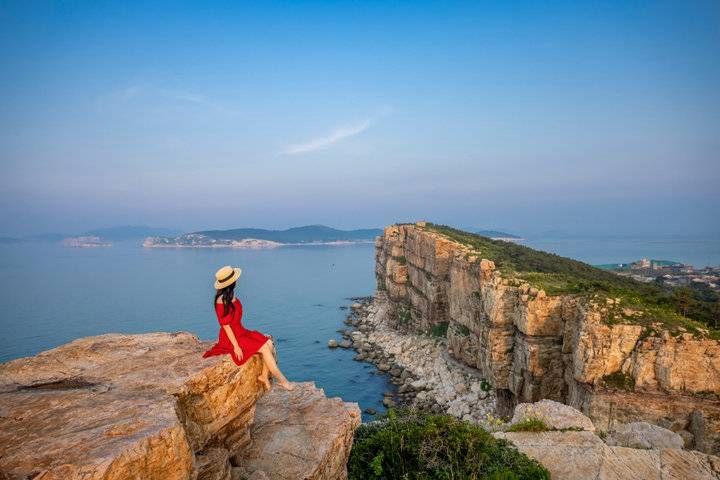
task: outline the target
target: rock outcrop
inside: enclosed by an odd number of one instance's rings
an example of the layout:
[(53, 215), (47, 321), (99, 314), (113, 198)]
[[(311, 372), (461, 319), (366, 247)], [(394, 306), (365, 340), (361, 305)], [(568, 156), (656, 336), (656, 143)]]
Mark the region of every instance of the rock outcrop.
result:
[[(112, 334), (80, 339), (33, 357), (19, 359), (0, 365), (0, 478), (58, 480), (84, 479), (201, 480), (240, 478), (238, 460), (243, 452), (251, 448), (251, 430), (258, 399), (263, 395), (256, 379), (261, 369), (260, 359), (254, 357), (240, 368), (223, 356), (203, 360), (200, 355), (210, 346), (188, 333), (158, 333), (139, 335)], [(334, 440), (316, 447), (322, 453), (307, 461), (317, 461), (319, 476), (307, 477), (315, 479), (337, 478), (334, 471), (324, 466), (338, 457), (347, 456), (348, 443)], [(321, 391), (315, 390), (316, 415), (328, 405), (332, 414), (338, 416), (337, 401), (325, 399)], [(335, 420), (337, 429), (343, 427), (352, 432), (357, 421), (348, 414)]]
[(538, 419), (543, 421), (548, 428), (556, 430), (578, 430), (595, 432), (595, 428), (591, 420), (580, 412), (572, 407), (550, 400), (542, 400), (535, 403), (524, 403), (517, 405), (510, 423), (515, 424), (523, 421), (527, 419)]
[(240, 466), (238, 470), (245, 477), (264, 475), (270, 479), (284, 480), (307, 479), (346, 479), (346, 465), (350, 452), (355, 428), (360, 425), (360, 411), (357, 403), (347, 403), (338, 398), (329, 399), (313, 383), (300, 383), (291, 392), (275, 389), (258, 401), (255, 422), (251, 430), (252, 444), (236, 455), (235, 462)]
[(683, 449), (684, 442), (681, 436), (667, 429), (644, 422), (632, 422), (618, 427), (615, 431), (610, 433), (606, 441), (607, 444), (613, 446), (620, 446), (645, 449), (655, 449), (668, 448)]
[(441, 326), (447, 327), (447, 350), (454, 358), (479, 371), (494, 386), (499, 414), (509, 416), (517, 403), (551, 399), (576, 407), (591, 418), (600, 431), (611, 431), (619, 424), (643, 420), (679, 433), (690, 447), (707, 452), (720, 452), (720, 342), (688, 333), (669, 332), (660, 325), (651, 331), (637, 324), (606, 321), (608, 310), (620, 308), (613, 299), (607, 299), (608, 305), (597, 305), (570, 295), (551, 296), (525, 282), (500, 273), (493, 262), (475, 250), (421, 225), (390, 225), (376, 242), (376, 271), (378, 290), (390, 300), (395, 328), (401, 331), (428, 332)]

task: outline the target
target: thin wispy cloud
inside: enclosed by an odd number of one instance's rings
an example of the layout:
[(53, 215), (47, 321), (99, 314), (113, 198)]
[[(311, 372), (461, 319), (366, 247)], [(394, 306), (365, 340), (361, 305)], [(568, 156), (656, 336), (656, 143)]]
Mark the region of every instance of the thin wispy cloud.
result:
[(305, 142), (296, 144), (289, 145), (281, 152), (286, 155), (293, 155), (311, 152), (327, 148), (343, 140), (360, 134), (368, 129), (373, 124), (369, 119), (363, 122), (355, 125), (338, 127), (329, 134), (325, 136), (315, 138)]
[(389, 115), (392, 111), (392, 107), (386, 106), (381, 109), (380, 114), (373, 118), (355, 124), (340, 126), (336, 128), (328, 134), (320, 137), (314, 138), (304, 142), (289, 145), (280, 152), (284, 155), (297, 155), (316, 151), (328, 148), (341, 141), (358, 135), (366, 131), (376, 122), (378, 118)]

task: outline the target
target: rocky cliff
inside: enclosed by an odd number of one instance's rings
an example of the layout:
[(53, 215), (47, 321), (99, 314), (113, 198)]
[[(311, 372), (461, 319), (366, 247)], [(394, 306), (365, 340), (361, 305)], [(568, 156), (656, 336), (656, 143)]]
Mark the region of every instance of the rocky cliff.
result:
[(499, 271), (483, 251), (455, 241), (423, 224), (389, 226), (376, 243), (376, 272), (378, 287), (391, 301), (395, 329), (421, 332), (438, 331), (447, 337), (448, 353), (465, 364), (478, 370), (494, 386), (499, 413), (509, 415), (518, 402), (533, 402), (545, 398), (560, 401), (575, 407), (588, 415), (601, 430), (612, 430), (615, 424), (643, 420), (666, 427), (681, 434), (688, 447), (711, 453), (720, 452), (720, 342), (704, 336), (678, 330), (670, 331), (658, 323), (650, 329), (631, 321), (609, 321), (609, 313), (619, 309), (630, 318), (635, 312), (624, 308), (617, 299), (595, 300), (576, 295), (551, 295), (525, 281)]
[[(275, 390), (264, 396), (256, 380), (262, 366), (256, 357), (240, 367), (221, 357), (202, 359), (200, 354), (209, 347), (189, 333), (139, 335), (106, 335), (81, 339), (33, 357), (20, 359), (0, 365), (0, 478), (57, 480), (86, 479), (141, 479), (145, 480), (271, 478), (337, 479), (343, 477), (354, 429), (359, 423), (359, 410), (356, 404), (346, 404), (338, 399), (328, 399), (313, 384), (299, 384), (291, 394)], [(272, 465), (258, 465), (253, 452), (267, 453)], [(265, 434), (254, 430), (253, 422), (256, 416), (263, 419)], [(292, 437), (303, 439), (305, 450), (296, 452)], [(324, 436), (317, 435), (315, 424), (328, 424)], [(290, 417), (302, 420), (295, 423), (282, 421)]]

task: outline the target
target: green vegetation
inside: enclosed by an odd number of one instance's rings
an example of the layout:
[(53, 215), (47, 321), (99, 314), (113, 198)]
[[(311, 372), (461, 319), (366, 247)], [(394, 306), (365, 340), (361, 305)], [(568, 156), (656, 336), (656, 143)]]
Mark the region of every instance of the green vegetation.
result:
[(441, 338), (446, 338), (449, 324), (448, 322), (442, 322), (432, 326), (429, 332), (431, 336)]
[(455, 332), (462, 336), (468, 336), (471, 334), (471, 330), (466, 326), (458, 323), (454, 323), (453, 325)]
[[(570, 294), (581, 296), (604, 303), (606, 299), (621, 299), (620, 304), (608, 309), (606, 320), (610, 323), (633, 323), (650, 327), (653, 322), (661, 322), (672, 331), (679, 332), (681, 328), (697, 335), (700, 328), (709, 329), (710, 338), (720, 339), (718, 327), (720, 312), (720, 297), (709, 289), (673, 289), (658, 283), (644, 283), (574, 260), (513, 243), (495, 240), (445, 226), (428, 223), (425, 228), (444, 235), (453, 240), (473, 248), (482, 257), (493, 261), (497, 269), (508, 278), (525, 281), (550, 295)], [(626, 308), (638, 311), (635, 315), (624, 314)]]
[(353, 446), (348, 464), (349, 480), (389, 479), (428, 480), (514, 480), (549, 479), (550, 475), (543, 466), (519, 452), (508, 442), (496, 439), (482, 428), (447, 415), (425, 414), (413, 411), (391, 411), (380, 421), (362, 425), (356, 430)]
[(541, 432), (550, 430), (550, 429), (543, 419), (535, 417), (527, 417), (522, 420), (510, 426), (508, 429), (509, 432)]
[(399, 256), (397, 257), (392, 257), (401, 265), (406, 265), (407, 263), (406, 257), (404, 256)]
[(402, 306), (398, 307), (396, 311), (397, 319), (399, 323), (405, 325), (409, 324), (412, 318), (411, 309), (407, 306)]
[(628, 391), (633, 391), (635, 386), (635, 381), (632, 376), (628, 375), (621, 371), (618, 371), (607, 375), (602, 378), (604, 384), (611, 388)]
[(483, 392), (489, 392), (492, 390), (492, 386), (487, 380), (483, 379), (480, 384), (480, 387)]

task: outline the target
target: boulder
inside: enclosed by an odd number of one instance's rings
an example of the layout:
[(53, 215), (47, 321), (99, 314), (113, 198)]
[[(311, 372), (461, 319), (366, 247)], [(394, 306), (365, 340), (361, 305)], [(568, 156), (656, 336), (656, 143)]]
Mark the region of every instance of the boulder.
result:
[(522, 452), (538, 461), (548, 469), (553, 480), (597, 479), (601, 480), (640, 479), (671, 480), (707, 480), (720, 478), (720, 458), (698, 452), (673, 449), (645, 450), (605, 445), (600, 438), (588, 431), (553, 431), (536, 433), (530, 432), (508, 432), (494, 433), (495, 437), (510, 441)]
[(263, 393), (256, 379), (261, 370), (261, 361), (255, 357), (239, 368), (227, 357), (202, 358), (202, 353), (210, 346), (188, 333), (154, 333), (141, 335), (104, 335), (80, 339), (33, 357), (19, 359), (0, 365), (0, 478), (18, 479), (37, 478), (48, 480), (103, 479), (186, 480), (202, 473), (211, 478), (225, 478), (228, 473), (227, 455), (247, 445), (256, 402)]
[(338, 341), (334, 339), (330, 339), (327, 344), (329, 348), (336, 348), (339, 346)]
[(654, 449), (669, 448), (682, 449), (684, 445), (683, 439), (680, 435), (665, 428), (645, 422), (633, 422), (626, 424), (620, 425), (615, 431), (610, 434), (606, 440), (607, 444), (613, 446), (619, 446), (644, 449)]
[(275, 388), (258, 402), (255, 420), (252, 430), (252, 444), (233, 458), (240, 478), (331, 480), (346, 478), (346, 464), (352, 444), (354, 430), (360, 423), (360, 409), (356, 403), (346, 403), (338, 398), (326, 398), (322, 389), (317, 389), (313, 383), (297, 383), (293, 391), (289, 392)]
[(527, 418), (538, 418), (543, 420), (550, 429), (560, 430), (575, 429), (594, 432), (595, 428), (591, 420), (576, 409), (564, 404), (550, 400), (543, 400), (533, 403), (521, 403), (516, 406), (513, 417), (510, 423), (515, 424)]

